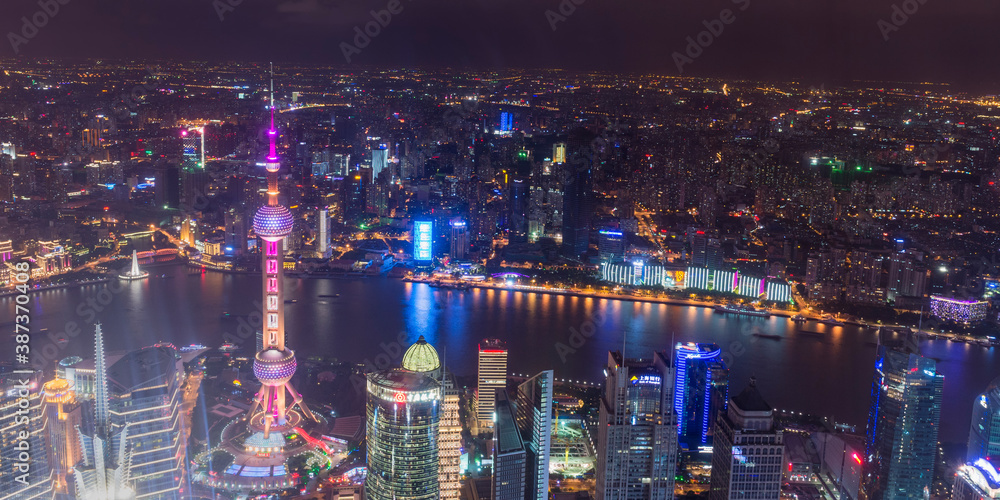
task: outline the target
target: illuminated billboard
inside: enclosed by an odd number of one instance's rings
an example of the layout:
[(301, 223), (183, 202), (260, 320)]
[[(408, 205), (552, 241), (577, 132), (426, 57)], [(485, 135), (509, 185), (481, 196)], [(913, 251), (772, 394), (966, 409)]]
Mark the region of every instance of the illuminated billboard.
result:
[(417, 261), (432, 261), (432, 246), (433, 226), (431, 221), (414, 221), (414, 259)]

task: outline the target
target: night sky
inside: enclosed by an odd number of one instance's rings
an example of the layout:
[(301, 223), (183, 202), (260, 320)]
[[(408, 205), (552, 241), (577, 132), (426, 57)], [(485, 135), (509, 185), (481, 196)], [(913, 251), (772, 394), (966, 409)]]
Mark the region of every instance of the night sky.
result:
[[(782, 80), (799, 79), (812, 85), (835, 85), (855, 79), (952, 82), (962, 89), (1000, 91), (999, 38), (1000, 0), (989, 0), (579, 0), (397, 0), (402, 9), (348, 65), (340, 44), (353, 41), (355, 28), (373, 20), (368, 11), (385, 9), (391, 0), (64, 0), (59, 13), (20, 49), (19, 57), (116, 57), (330, 63), (352, 67), (446, 66), (460, 68), (555, 68), (650, 72), (679, 75), (672, 53), (685, 51), (688, 36), (695, 37), (705, 29), (703, 22), (719, 18), (722, 9), (730, 9), (735, 17), (701, 54), (685, 67), (683, 75)], [(37, 0), (1, 0), (0, 31), (20, 33), (23, 16), (39, 11)], [(878, 24), (880, 19), (892, 26), (893, 4), (914, 12), (885, 40)], [(576, 9), (552, 26), (545, 11), (559, 12), (561, 2)], [(14, 56), (8, 36), (0, 57)], [(216, 9), (224, 5), (222, 20)]]

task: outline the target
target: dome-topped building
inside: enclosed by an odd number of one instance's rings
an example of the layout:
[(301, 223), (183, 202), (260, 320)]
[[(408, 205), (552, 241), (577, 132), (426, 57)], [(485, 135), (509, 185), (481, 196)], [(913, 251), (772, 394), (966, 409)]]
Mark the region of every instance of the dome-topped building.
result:
[(409, 371), (416, 372), (434, 372), (440, 369), (441, 365), (439, 357), (435, 348), (428, 343), (421, 334), (418, 339), (405, 353), (402, 360), (402, 368)]

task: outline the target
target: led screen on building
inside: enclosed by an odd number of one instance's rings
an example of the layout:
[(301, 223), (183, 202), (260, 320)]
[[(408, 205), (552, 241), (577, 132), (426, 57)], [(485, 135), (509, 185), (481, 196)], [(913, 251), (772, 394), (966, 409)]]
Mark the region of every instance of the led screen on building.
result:
[(432, 240), (433, 226), (431, 221), (416, 221), (414, 224), (414, 259), (417, 261), (432, 261)]

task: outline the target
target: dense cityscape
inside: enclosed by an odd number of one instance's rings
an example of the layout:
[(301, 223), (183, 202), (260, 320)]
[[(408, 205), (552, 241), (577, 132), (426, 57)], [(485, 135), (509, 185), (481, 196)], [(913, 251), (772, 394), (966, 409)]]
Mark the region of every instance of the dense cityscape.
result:
[[(1000, 497), (1000, 377), (994, 354), (1000, 347), (1000, 203), (1000, 97), (958, 91), (945, 83), (858, 81), (846, 85), (560, 70), (361, 69), (319, 64), (92, 59), (7, 59), (0, 77), (0, 274), (10, 357), (0, 361), (0, 499), (232, 499), (239, 498), (408, 499), (975, 499)], [(848, 342), (867, 356), (835, 368), (856, 373), (866, 386), (833, 403), (862, 408), (868, 419), (802, 411), (823, 393), (794, 395), (768, 375), (770, 360), (746, 366), (762, 350), (839, 348)], [(434, 308), (475, 308), (486, 301), (508, 302), (531, 318), (565, 306), (575, 316), (552, 338), (544, 329), (462, 324), (460, 337), (443, 334)], [(364, 307), (366, 316), (391, 315), (411, 301), (419, 307), (400, 334), (345, 330), (342, 309)], [(152, 311), (185, 300), (191, 288), (205, 289), (201, 311), (214, 321), (157, 325)], [(639, 323), (655, 309), (692, 321), (684, 334)], [(403, 299), (358, 305), (351, 294), (388, 286)], [(284, 330), (306, 314), (317, 315), (321, 331)], [(742, 332), (736, 341), (700, 327), (708, 320)], [(134, 331), (122, 331), (124, 310), (142, 318)], [(991, 374), (985, 381), (961, 371), (976, 362)], [(354, 353), (340, 340), (349, 337), (376, 347)], [(215, 309), (207, 300), (220, 294), (228, 307)], [(136, 344), (150, 329), (160, 341)]]

